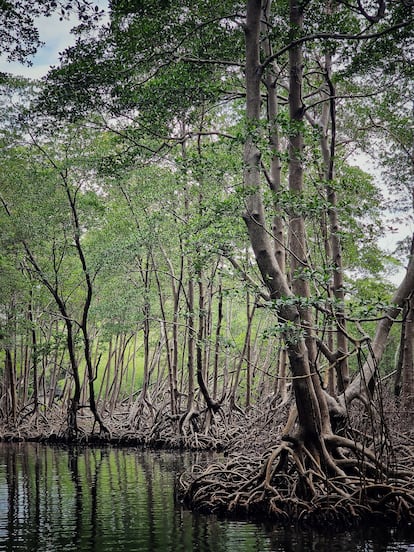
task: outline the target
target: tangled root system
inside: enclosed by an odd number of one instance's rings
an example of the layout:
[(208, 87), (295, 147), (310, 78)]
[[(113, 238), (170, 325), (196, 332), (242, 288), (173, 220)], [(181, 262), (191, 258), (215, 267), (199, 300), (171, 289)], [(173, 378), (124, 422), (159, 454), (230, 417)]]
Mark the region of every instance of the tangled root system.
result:
[(338, 474), (327, 476), (325, 468), (305, 446), (282, 442), (274, 449), (265, 453), (262, 458), (254, 459), (236, 455), (223, 464), (215, 463), (204, 469), (199, 466), (194, 467), (191, 473), (184, 474), (181, 479), (181, 488), (184, 501), (196, 510), (234, 517), (245, 517), (275, 520), (283, 524), (300, 523), (318, 527), (339, 526), (344, 528), (366, 522), (386, 522), (394, 525), (414, 521), (414, 483), (411, 471), (400, 468), (383, 465), (371, 450), (364, 450), (347, 439), (334, 436), (326, 441), (331, 457), (338, 468)]

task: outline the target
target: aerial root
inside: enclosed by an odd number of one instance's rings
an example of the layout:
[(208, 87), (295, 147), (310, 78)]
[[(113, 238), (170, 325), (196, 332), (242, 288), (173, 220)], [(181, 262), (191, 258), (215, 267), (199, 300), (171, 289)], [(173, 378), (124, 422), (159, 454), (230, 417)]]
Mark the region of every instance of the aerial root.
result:
[[(332, 526), (351, 527), (363, 522), (381, 520), (395, 524), (414, 521), (414, 479), (406, 477), (405, 473), (394, 479), (386, 471), (386, 466), (380, 466), (377, 459), (374, 466), (371, 451), (358, 459), (359, 474), (354, 474), (354, 463), (350, 463), (351, 473), (342, 475), (343, 465), (337, 475), (327, 476), (314, 454), (304, 447), (294, 447), (289, 443), (283, 443), (260, 459), (233, 457), (225, 465), (215, 464), (204, 471), (201, 467), (194, 468), (192, 474), (185, 473), (180, 483), (184, 502), (196, 510), (234, 517), (252, 517), (272, 519), (281, 523), (300, 523), (323, 527)], [(371, 475), (373, 467), (377, 468), (376, 478)], [(378, 473), (385, 477), (378, 481)]]

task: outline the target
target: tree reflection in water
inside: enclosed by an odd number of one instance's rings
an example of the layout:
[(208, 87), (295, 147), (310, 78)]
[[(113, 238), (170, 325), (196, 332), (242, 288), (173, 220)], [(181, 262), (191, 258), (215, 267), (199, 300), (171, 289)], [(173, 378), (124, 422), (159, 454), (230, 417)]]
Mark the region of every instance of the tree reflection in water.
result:
[(323, 535), (310, 531), (298, 531), (245, 522), (219, 520), (213, 516), (196, 515), (183, 509), (176, 499), (176, 483), (178, 475), (193, 462), (200, 460), (189, 454), (144, 452), (130, 449), (102, 448), (75, 448), (65, 449), (27, 443), (23, 444), (0, 444), (0, 552), (29, 551), (94, 551), (98, 552), (163, 551), (204, 552), (291, 551), (360, 550), (377, 552), (412, 550), (413, 535), (398, 536), (386, 529), (369, 532)]

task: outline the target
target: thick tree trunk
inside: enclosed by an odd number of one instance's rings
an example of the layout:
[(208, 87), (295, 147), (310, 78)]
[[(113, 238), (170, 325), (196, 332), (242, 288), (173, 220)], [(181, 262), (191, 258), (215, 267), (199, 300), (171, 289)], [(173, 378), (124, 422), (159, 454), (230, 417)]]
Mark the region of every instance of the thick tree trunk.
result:
[(408, 310), (406, 322), (404, 328), (404, 341), (402, 359), (402, 381), (401, 404), (402, 410), (404, 417), (411, 426), (414, 419), (414, 345), (414, 306), (411, 304)]
[[(411, 519), (410, 505), (400, 518), (400, 508), (412, 504), (411, 473), (388, 465), (384, 452), (370, 447), (369, 435), (363, 436), (363, 443), (332, 432), (328, 408), (340, 414), (342, 410), (336, 399), (324, 392), (316, 368), (316, 359), (311, 311), (301, 307), (308, 304), (309, 290), (302, 269), (308, 269), (308, 263), (303, 215), (300, 209), (290, 212), (290, 247), (293, 257), (292, 289), (275, 256), (273, 240), (268, 230), (261, 193), (261, 163), (259, 145), (261, 141), (261, 84), (267, 60), (260, 64), (260, 46), (265, 38), (260, 35), (262, 9), (267, 5), (266, 0), (247, 0), (247, 13), (245, 29), (246, 55), (245, 71), (246, 87), (246, 134), (244, 152), (244, 182), (246, 193), (246, 209), (243, 217), (246, 224), (251, 244), (262, 279), (278, 317), (279, 326), (285, 339), (295, 397), (298, 423), (294, 434), (288, 429), (281, 442), (258, 467), (249, 472), (251, 457), (243, 465), (237, 478), (234, 458), (215, 477), (210, 468), (201, 474), (195, 473), (185, 492), (192, 505), (209, 511), (240, 512), (246, 513), (265, 512), (279, 520), (288, 521), (322, 519), (337, 524), (341, 516), (353, 523), (371, 514), (379, 515), (388, 497), (392, 497), (389, 510), (400, 520)], [(301, 88), (303, 64), (300, 42), (302, 31), (302, 10), (309, 3), (290, 0), (290, 22), (289, 53), (290, 71), (289, 98), (291, 122), (289, 137), (289, 182), (291, 194), (301, 199), (303, 191), (303, 106)], [(406, 277), (393, 299), (394, 306), (390, 307), (385, 318), (379, 324), (372, 348), (372, 354), (366, 364), (362, 375), (346, 389), (342, 402), (365, 391), (364, 383), (371, 381), (377, 372), (376, 359), (380, 358), (385, 347), (385, 340), (394, 318), (399, 315), (401, 306), (414, 288), (414, 262), (411, 258)], [(224, 492), (229, 492), (227, 508), (222, 506)], [(224, 490), (218, 499), (217, 489)]]
[[(246, 212), (244, 216), (255, 257), (264, 282), (268, 288), (271, 299), (291, 298), (293, 295), (275, 257), (273, 244), (267, 231), (263, 204), (260, 193), (260, 152), (254, 140), (255, 131), (259, 132), (261, 102), (260, 85), (262, 74), (259, 53), (259, 37), (262, 8), (260, 0), (248, 0), (245, 32), (246, 40), (246, 103), (247, 127), (251, 129), (246, 138), (244, 150), (244, 183), (249, 193), (246, 203)], [(329, 418), (326, 416), (327, 406), (320, 389), (317, 396), (314, 386), (319, 386), (319, 379), (311, 374), (308, 351), (302, 331), (302, 321), (298, 311), (290, 300), (289, 304), (281, 302), (278, 312), (280, 323), (285, 325), (284, 335), (291, 367), (301, 436), (308, 443), (320, 449), (322, 430), (330, 432)], [(290, 168), (296, 176), (299, 169), (300, 161), (296, 156)], [(296, 141), (292, 146), (292, 151), (296, 151), (300, 145)], [(293, 18), (296, 18), (296, 6), (292, 4)], [(301, 232), (302, 222), (298, 221), (297, 232)], [(324, 419), (322, 421), (320, 402), (323, 410)], [(292, 76), (292, 81), (295, 77), (300, 79), (300, 75)], [(293, 71), (300, 70), (296, 65)], [(300, 103), (300, 98), (294, 100)]]

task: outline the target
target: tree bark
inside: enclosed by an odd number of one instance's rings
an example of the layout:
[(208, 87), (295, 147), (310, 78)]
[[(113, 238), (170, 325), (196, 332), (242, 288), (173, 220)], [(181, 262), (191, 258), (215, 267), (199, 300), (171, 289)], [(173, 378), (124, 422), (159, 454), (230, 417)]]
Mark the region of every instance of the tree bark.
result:
[[(272, 299), (292, 298), (293, 294), (289, 287), (285, 276), (282, 272), (274, 254), (274, 248), (267, 231), (263, 204), (260, 193), (260, 152), (255, 141), (255, 136), (260, 130), (260, 120), (261, 100), (260, 85), (262, 74), (262, 67), (260, 63), (260, 22), (262, 5), (260, 0), (247, 0), (247, 14), (245, 30), (246, 58), (245, 76), (246, 82), (246, 114), (248, 131), (244, 148), (244, 185), (249, 192), (246, 202), (246, 210), (244, 217), (251, 243), (260, 272)], [(278, 310), (279, 321), (285, 325), (284, 334), (293, 377), (293, 384), (298, 412), (300, 432), (307, 443), (320, 447), (322, 429), (330, 431), (329, 418), (322, 419), (319, 401), (322, 402), (324, 414), (327, 410), (327, 406), (320, 392), (317, 397), (314, 385), (319, 386), (318, 379), (312, 376), (310, 366), (307, 346), (301, 330), (301, 316), (294, 304), (281, 301)], [(292, 2), (292, 20), (295, 20), (298, 7)], [(295, 158), (291, 167), (293, 171), (298, 170), (299, 160)], [(300, 145), (296, 141), (292, 146), (292, 151)], [(296, 66), (292, 71), (298, 71)], [(295, 98), (295, 103), (301, 100)], [(301, 228), (300, 221), (297, 229)]]
[(414, 308), (413, 304), (410, 304), (406, 321), (404, 328), (404, 342), (402, 360), (402, 382), (401, 405), (404, 417), (411, 426), (414, 419), (414, 408), (413, 404), (414, 396)]
[[(342, 248), (339, 233), (340, 229), (337, 210), (337, 195), (333, 185), (336, 138), (336, 120), (335, 89), (331, 79), (331, 72), (332, 58), (331, 54), (325, 54), (325, 69), (328, 89), (325, 93), (326, 99), (323, 109), (321, 120), (321, 147), (324, 164), (326, 185), (326, 196), (329, 204), (328, 213), (329, 225), (330, 257), (333, 268), (333, 293), (338, 305), (335, 313), (337, 334), (336, 341), (337, 351), (339, 358), (335, 363), (338, 391), (343, 392), (349, 384), (348, 349), (347, 339), (345, 334), (346, 326), (344, 311), (345, 297), (343, 275)], [(330, 121), (331, 136), (330, 145), (328, 135)]]

